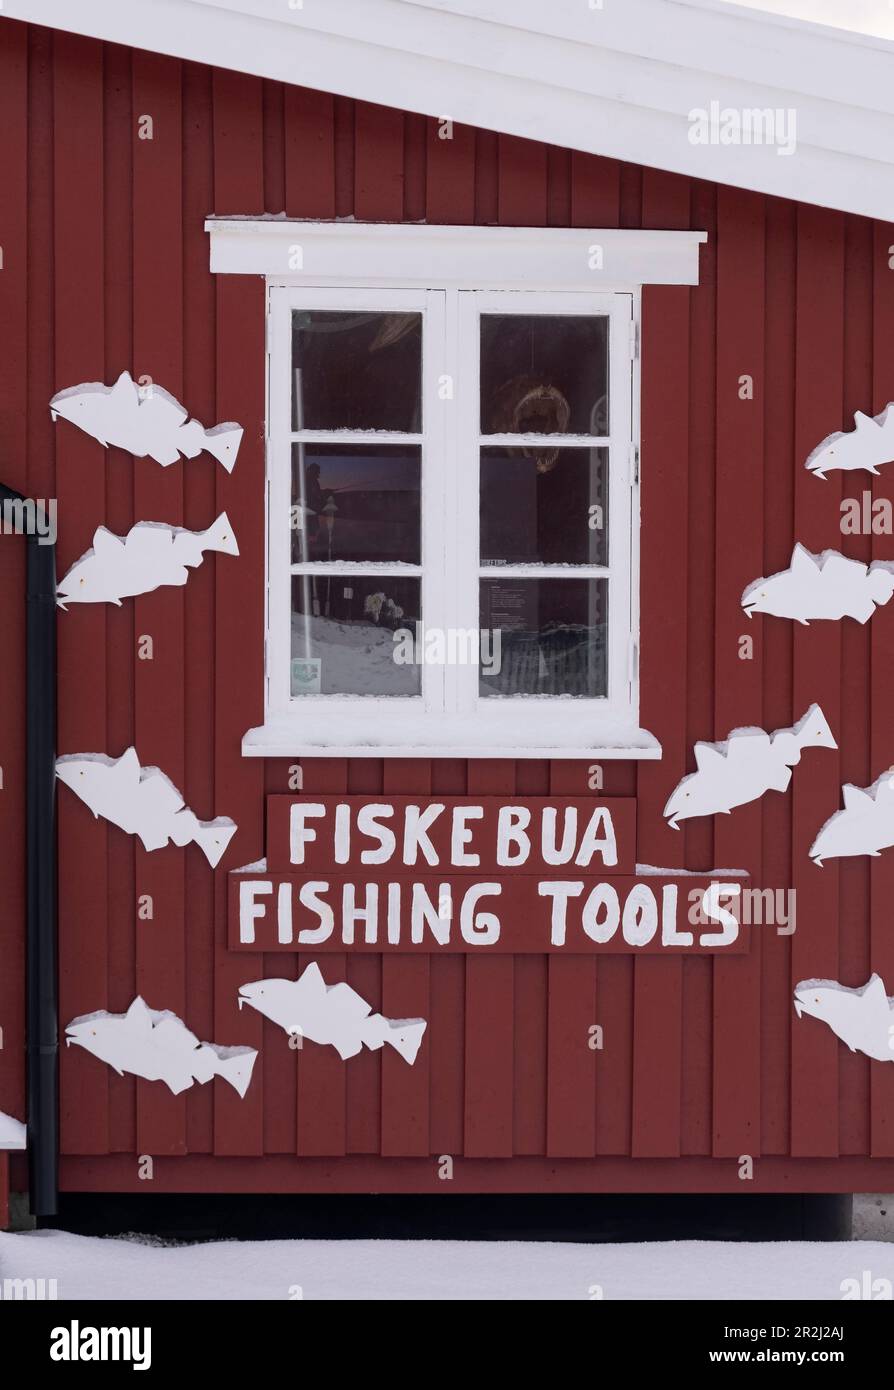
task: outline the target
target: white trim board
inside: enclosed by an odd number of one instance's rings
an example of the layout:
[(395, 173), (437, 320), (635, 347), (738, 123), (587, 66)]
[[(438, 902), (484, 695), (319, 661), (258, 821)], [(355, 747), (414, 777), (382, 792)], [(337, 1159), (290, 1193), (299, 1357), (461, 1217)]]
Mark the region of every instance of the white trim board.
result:
[(204, 224), (211, 243), (210, 269), (214, 273), (266, 275), (272, 283), (348, 282), (352, 284), (430, 284), (493, 288), (505, 286), (583, 291), (628, 288), (643, 284), (698, 284), (699, 246), (708, 239), (705, 231), (551, 228), (545, 229), (317, 221), (280, 218), (209, 217)]
[[(361, 0), (305, 0), (294, 8), (283, 0), (119, 0), (4, 0), (3, 15), (256, 75), (705, 179), (883, 219), (894, 219), (894, 45), (887, 40), (705, 0), (606, 0), (602, 10), (576, 0)], [(797, 149), (785, 157), (772, 145), (691, 144), (689, 114), (714, 102), (721, 108), (790, 110), (797, 113)]]

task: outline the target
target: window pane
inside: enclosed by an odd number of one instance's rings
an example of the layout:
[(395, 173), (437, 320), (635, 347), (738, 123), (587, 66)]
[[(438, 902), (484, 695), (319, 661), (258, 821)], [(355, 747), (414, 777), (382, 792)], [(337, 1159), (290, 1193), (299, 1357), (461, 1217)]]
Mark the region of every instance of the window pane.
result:
[(604, 316), (488, 315), (481, 316), (481, 433), (568, 433), (604, 435), (608, 433), (608, 318)]
[(408, 432), (421, 432), (421, 313), (359, 313), (328, 311), (294, 311), (292, 317), (292, 428), (297, 430), (372, 429)]
[(420, 448), (413, 446), (292, 445), (292, 558), (295, 563), (311, 560), (394, 561), (420, 563)]
[(486, 448), (481, 451), (480, 547), (482, 564), (531, 563), (608, 564), (608, 449), (570, 448)]
[(416, 624), (420, 619), (420, 579), (411, 578), (318, 575), (292, 577), (291, 696), (340, 694), (379, 696), (412, 696), (421, 694), (420, 666), (410, 659), (415, 655)]
[(488, 579), (481, 580), (480, 607), (483, 656), (491, 655), (492, 661), (482, 660), (479, 682), (480, 696), (559, 695), (594, 698), (607, 696), (607, 640), (608, 580), (567, 579)]

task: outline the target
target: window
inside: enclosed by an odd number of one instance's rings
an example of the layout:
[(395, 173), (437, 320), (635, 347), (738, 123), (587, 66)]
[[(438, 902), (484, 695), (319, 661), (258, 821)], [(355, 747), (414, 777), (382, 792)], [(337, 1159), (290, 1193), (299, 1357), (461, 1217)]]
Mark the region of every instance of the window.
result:
[(264, 724), (246, 733), (242, 752), (251, 756), (336, 752), (343, 755), (657, 757), (661, 747), (638, 723), (638, 387), (635, 346), (641, 283), (696, 283), (700, 233), (457, 228), (210, 219), (211, 266), (218, 273), (265, 273), (268, 287), (268, 494), (266, 706)]

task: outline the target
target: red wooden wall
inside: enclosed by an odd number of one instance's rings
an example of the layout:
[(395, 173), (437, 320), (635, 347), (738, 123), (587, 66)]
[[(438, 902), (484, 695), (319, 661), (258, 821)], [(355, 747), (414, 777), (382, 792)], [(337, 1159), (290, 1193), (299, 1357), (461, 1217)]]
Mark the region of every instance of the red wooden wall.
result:
[[(160, 1086), (119, 1077), (77, 1048), (61, 1053), (63, 1186), (145, 1190), (135, 1156), (153, 1155), (158, 1188), (424, 1190), (563, 1188), (741, 1190), (737, 1157), (755, 1155), (755, 1189), (888, 1190), (894, 1177), (894, 1071), (845, 1051), (827, 1028), (793, 1018), (791, 982), (818, 974), (861, 985), (875, 968), (894, 990), (894, 856), (811, 866), (805, 850), (848, 779), (865, 786), (893, 761), (894, 611), (882, 610), (869, 626), (746, 621), (738, 603), (746, 581), (787, 565), (793, 539), (866, 559), (894, 557), (894, 537), (840, 537), (838, 503), (869, 480), (816, 482), (799, 466), (810, 448), (859, 409), (879, 410), (894, 394), (894, 227), (457, 126), (451, 142), (427, 119), (4, 21), (0, 25), (0, 323), (0, 452), (3, 481), (59, 502), (61, 571), (88, 547), (98, 523), (122, 534), (138, 518), (205, 527), (224, 506), (236, 524), (242, 558), (206, 561), (183, 590), (168, 588), (120, 607), (78, 608), (59, 617), (59, 750), (121, 752), (129, 743), (171, 775), (200, 815), (231, 814), (240, 830), (216, 875), (194, 849), (145, 853), (62, 790), (59, 798), (61, 1017), (127, 1006), (136, 992), (180, 1014), (201, 1037), (262, 1047), (247, 1099), (222, 1086), (196, 1087), (177, 1099)], [(424, 1014), (430, 1031), (412, 1071), (395, 1054), (365, 1053), (346, 1065), (327, 1047), (291, 1052), (278, 1029), (235, 1005), (235, 986), (261, 974), (298, 973), (308, 958), (234, 956), (226, 950), (226, 869), (262, 857), (264, 792), (288, 790), (288, 763), (241, 759), (240, 736), (261, 718), (263, 579), (263, 285), (260, 279), (209, 275), (205, 214), (282, 212), (296, 217), (706, 229), (699, 288), (649, 288), (643, 298), (642, 721), (665, 745), (661, 763), (606, 765), (606, 793), (638, 795), (639, 861), (665, 866), (749, 868), (758, 886), (798, 889), (796, 935), (756, 928), (748, 955), (733, 957), (326, 957), (326, 965), (388, 1015)], [(3, 537), (0, 553), (0, 738), (3, 913), (0, 917), (0, 1108), (23, 1114), (23, 739), (21, 542)], [(158, 379), (205, 424), (235, 418), (247, 427), (237, 470), (229, 477), (206, 456), (161, 471), (50, 420), (46, 403), (56, 390), (87, 379), (113, 380), (123, 368)], [(735, 725), (787, 726), (819, 700), (841, 747), (803, 760), (790, 793), (671, 832), (660, 813), (698, 738), (722, 738)], [(586, 792), (586, 767), (571, 762), (316, 760), (304, 764), (306, 791), (540, 794)], [(439, 1180), (437, 1155), (455, 1157), (454, 1183)], [(586, 1046), (592, 1023), (604, 1027), (603, 1051)], [(137, 659), (140, 636), (153, 636), (154, 660)], [(741, 634), (754, 637), (754, 660), (738, 659)], [(138, 919), (138, 898), (153, 898), (154, 920)], [(739, 399), (739, 377), (753, 377), (754, 400)], [(153, 140), (137, 138), (143, 115), (153, 119)]]

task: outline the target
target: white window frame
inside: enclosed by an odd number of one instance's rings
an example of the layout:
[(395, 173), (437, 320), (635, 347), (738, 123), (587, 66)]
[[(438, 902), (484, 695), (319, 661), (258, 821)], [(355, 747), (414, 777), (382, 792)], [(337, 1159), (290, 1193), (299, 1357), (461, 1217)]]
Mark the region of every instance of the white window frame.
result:
[[(652, 759), (662, 756), (657, 740), (638, 725), (639, 515), (639, 358), (640, 289), (643, 283), (696, 284), (702, 232), (456, 227), (298, 222), (279, 219), (208, 219), (213, 272), (266, 275), (268, 309), (266, 698), (264, 723), (244, 735), (244, 756), (369, 756), (538, 757)], [(609, 554), (609, 694), (600, 700), (555, 696), (477, 697), (477, 666), (422, 666), (422, 697), (289, 696), (291, 558), (288, 522), (291, 503), (291, 307), (417, 309), (425, 315), (423, 374), (422, 623), (478, 629), (478, 479), (479, 457), (477, 313), (524, 303), (539, 313), (606, 313), (610, 317)], [(436, 382), (445, 372), (455, 376), (454, 400), (440, 400)], [(539, 566), (486, 567), (486, 575), (537, 574)], [(372, 432), (336, 432), (332, 442), (369, 442)], [(331, 572), (369, 572), (369, 565), (335, 562)], [(618, 537), (624, 537), (630, 564), (618, 567)], [(409, 442), (409, 437), (377, 433), (380, 442)], [(573, 566), (568, 577), (590, 577), (591, 568)], [(411, 573), (405, 566), (380, 565), (376, 571)], [(435, 341), (445, 343), (445, 362), (436, 361)]]

